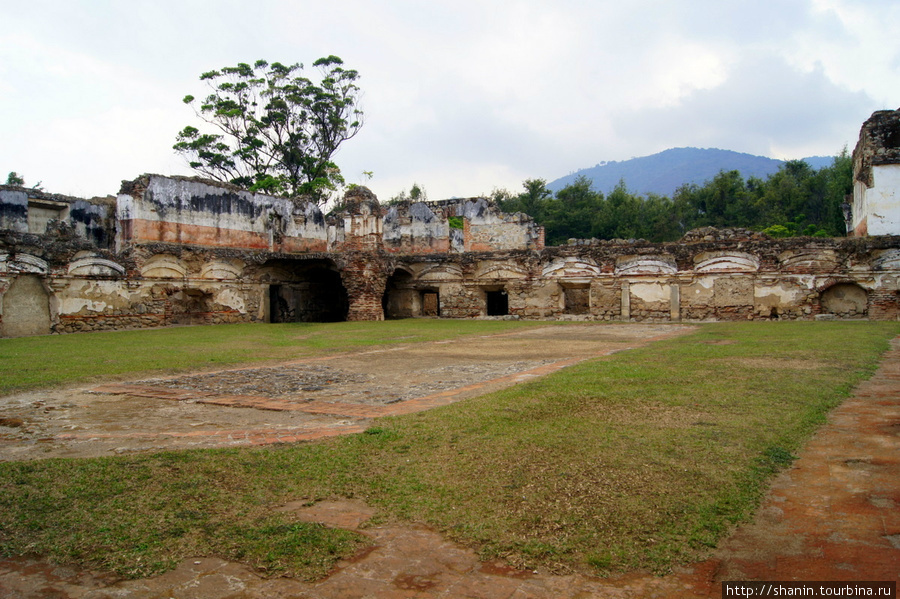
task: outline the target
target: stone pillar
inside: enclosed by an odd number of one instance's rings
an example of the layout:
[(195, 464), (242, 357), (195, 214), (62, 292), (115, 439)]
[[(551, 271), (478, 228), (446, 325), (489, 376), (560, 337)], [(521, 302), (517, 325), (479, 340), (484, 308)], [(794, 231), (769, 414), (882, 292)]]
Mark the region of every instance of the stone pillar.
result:
[(630, 307), (630, 287), (628, 281), (622, 281), (621, 286), (621, 318), (626, 320), (631, 318)]
[(680, 308), (680, 287), (679, 282), (675, 281), (670, 284), (670, 319), (673, 321), (681, 321)]
[(365, 321), (384, 320), (384, 313), (382, 305), (382, 299), (385, 291), (387, 279), (387, 270), (377, 254), (372, 254), (364, 252), (348, 252), (342, 261), (341, 270), (341, 278), (348, 295), (349, 307), (347, 317), (347, 321)]

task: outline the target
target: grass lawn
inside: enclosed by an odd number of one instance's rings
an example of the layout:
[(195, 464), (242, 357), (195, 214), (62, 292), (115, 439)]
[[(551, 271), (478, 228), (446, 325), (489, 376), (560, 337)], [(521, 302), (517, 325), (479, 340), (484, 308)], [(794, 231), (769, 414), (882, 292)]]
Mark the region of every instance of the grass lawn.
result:
[(478, 321), (410, 319), (375, 323), (367, 322), (267, 324), (245, 324), (202, 326), (0, 339), (0, 396), (13, 392), (58, 385), (114, 379), (137, 374), (165, 373), (223, 367), (236, 364), (294, 359), (306, 356), (352, 350), (377, 345), (439, 340), (474, 334), (490, 334), (547, 323), (516, 321)]
[[(790, 464), (794, 454), (855, 385), (872, 373), (890, 338), (900, 333), (900, 323), (834, 322), (720, 323), (701, 326), (697, 333), (581, 364), (517, 387), (422, 413), (382, 420), (366, 433), (319, 442), (251, 449), (189, 451), (93, 459), (0, 463), (0, 556), (40, 554), (61, 562), (106, 569), (134, 577), (160, 572), (188, 556), (217, 555), (303, 578), (321, 577), (334, 561), (357, 550), (362, 542), (355, 534), (296, 521), (272, 509), (289, 501), (355, 496), (378, 508), (378, 521), (422, 521), (489, 557), (503, 557), (518, 566), (600, 574), (643, 567), (664, 573), (674, 565), (701, 559), (734, 525), (752, 514), (772, 473)], [(247, 340), (270, 353), (260, 360), (349, 347), (359, 339), (384, 340), (377, 323), (345, 323), (279, 333), (284, 344), (276, 347), (268, 333), (248, 327), (246, 337), (266, 335), (269, 341)], [(395, 336), (452, 334), (444, 321), (398, 323)], [(190, 329), (209, 347), (246, 341), (221, 326)], [(47, 349), (60, 342), (77, 349), (72, 337), (41, 338)], [(326, 339), (320, 349), (298, 344), (306, 334)], [(17, 372), (6, 349), (4, 372)], [(156, 356), (152, 368), (172, 367)], [(128, 334), (160, 336), (167, 330)]]

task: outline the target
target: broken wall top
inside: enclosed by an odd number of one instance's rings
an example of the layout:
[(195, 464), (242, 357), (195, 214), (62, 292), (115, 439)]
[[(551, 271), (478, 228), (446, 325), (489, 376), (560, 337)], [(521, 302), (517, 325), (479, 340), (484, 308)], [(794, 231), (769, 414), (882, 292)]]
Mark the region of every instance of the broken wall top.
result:
[(855, 179), (870, 187), (874, 184), (872, 174), (872, 167), (893, 164), (900, 164), (900, 109), (877, 111), (862, 125), (858, 142), (853, 152), (853, 158)]

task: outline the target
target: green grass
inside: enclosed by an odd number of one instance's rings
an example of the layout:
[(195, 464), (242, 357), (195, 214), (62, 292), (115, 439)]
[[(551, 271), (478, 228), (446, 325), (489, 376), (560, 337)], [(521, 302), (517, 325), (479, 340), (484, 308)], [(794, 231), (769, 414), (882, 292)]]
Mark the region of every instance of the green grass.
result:
[(643, 567), (662, 573), (677, 564), (700, 559), (735, 525), (752, 514), (772, 474), (790, 463), (801, 446), (855, 385), (872, 373), (890, 338), (900, 332), (899, 323), (711, 323), (693, 334), (581, 364), (517, 387), (422, 413), (385, 419), (363, 434), (292, 446), (169, 453), (98, 459), (0, 463), (0, 555), (42, 554), (59, 561), (140, 576), (163, 570), (189, 555), (217, 555), (303, 578), (319, 577), (338, 557), (352, 553), (363, 542), (349, 533), (303, 524), (272, 510), (285, 502), (354, 496), (378, 508), (378, 521), (423, 522), (476, 549), (486, 558), (501, 557), (518, 566), (600, 574)]
[(292, 359), (329, 352), (348, 351), (379, 345), (441, 340), (471, 334), (491, 334), (538, 324), (534, 322), (439, 320), (408, 319), (373, 323), (369, 322), (266, 324), (244, 324), (189, 327), (0, 339), (0, 396), (13, 392), (52, 386), (113, 379), (129, 375), (217, 368), (243, 363)]

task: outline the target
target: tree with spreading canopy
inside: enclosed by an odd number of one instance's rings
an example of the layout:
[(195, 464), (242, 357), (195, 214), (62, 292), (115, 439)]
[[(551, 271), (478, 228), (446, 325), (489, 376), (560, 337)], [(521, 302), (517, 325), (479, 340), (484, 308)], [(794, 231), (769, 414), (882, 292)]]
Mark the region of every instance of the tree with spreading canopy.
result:
[(185, 127), (178, 135), (174, 150), (187, 158), (189, 165), (204, 176), (255, 191), (288, 196), (308, 196), (320, 203), (326, 202), (330, 193), (345, 182), (331, 158), (343, 142), (355, 136), (363, 125), (357, 71), (343, 68), (343, 60), (333, 55), (316, 60), (312, 66), (319, 68), (321, 76), (318, 83), (302, 75), (303, 65), (298, 63), (289, 66), (260, 60), (251, 65), (244, 63), (202, 74), (200, 79), (210, 85), (211, 93), (197, 104), (193, 95), (185, 96), (184, 102), (193, 106), (198, 117), (218, 129), (219, 133), (205, 133), (192, 126)]

